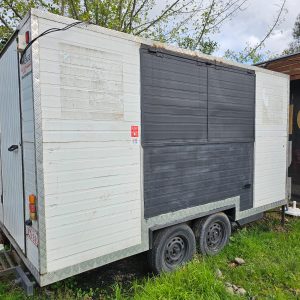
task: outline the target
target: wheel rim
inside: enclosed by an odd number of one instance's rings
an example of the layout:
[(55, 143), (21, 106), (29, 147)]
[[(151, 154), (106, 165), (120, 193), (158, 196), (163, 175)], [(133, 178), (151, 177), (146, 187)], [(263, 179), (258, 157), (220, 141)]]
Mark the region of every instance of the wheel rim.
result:
[(181, 237), (179, 236), (175, 236), (177, 237), (172, 237), (167, 243), (165, 249), (165, 261), (168, 267), (173, 268), (179, 265), (184, 261), (187, 251), (187, 244), (185, 240)]
[(213, 251), (217, 251), (220, 250), (220, 247), (223, 243), (225, 235), (225, 231), (223, 223), (219, 222), (215, 222), (211, 224), (210, 224), (209, 228), (208, 228), (206, 240), (208, 248)]

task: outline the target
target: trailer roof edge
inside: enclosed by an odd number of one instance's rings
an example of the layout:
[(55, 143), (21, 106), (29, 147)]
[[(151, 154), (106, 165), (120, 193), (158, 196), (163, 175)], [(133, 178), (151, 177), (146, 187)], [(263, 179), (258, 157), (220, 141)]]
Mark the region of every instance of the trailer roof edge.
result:
[[(199, 51), (193, 51), (188, 49), (184, 49), (177, 46), (171, 45), (164, 43), (126, 33), (102, 27), (98, 25), (90, 24), (87, 30), (90, 30), (108, 35), (121, 38), (128, 41), (131, 41), (150, 46), (159, 49), (167, 50), (181, 54), (192, 56), (211, 61), (217, 63), (235, 66), (240, 68), (268, 73), (273, 73), (278, 75), (282, 75), (282, 77), (286, 77), (287, 75), (277, 72), (272, 71), (256, 66), (244, 64), (233, 61), (219, 57), (211, 55), (205, 54)], [(64, 24), (71, 24), (77, 20), (71, 18), (51, 13), (50, 12), (34, 8), (31, 11), (31, 15), (41, 18), (49, 20), (58, 22)]]
[[(282, 73), (269, 70), (263, 68), (258, 65), (249, 65), (240, 63), (219, 57), (211, 55), (205, 54), (199, 51), (194, 51), (187, 49), (185, 49), (175, 46), (145, 38), (136, 36), (122, 32), (106, 28), (96, 25), (91, 24), (88, 29), (105, 34), (121, 38), (128, 41), (131, 41), (146, 45), (160, 49), (171, 51), (176, 53), (181, 54), (192, 56), (211, 61), (217, 63), (230, 65), (244, 69), (263, 72), (268, 73), (275, 73), (284, 77), (290, 76)], [(16, 30), (12, 35), (3, 48), (0, 52), (0, 59), (13, 40), (16, 36), (18, 32), (31, 16), (35, 16), (41, 18), (62, 23), (63, 24), (68, 24), (77, 21), (71, 18), (59, 15), (56, 15), (47, 11), (42, 10), (34, 8), (32, 8), (25, 16), (21, 21)]]

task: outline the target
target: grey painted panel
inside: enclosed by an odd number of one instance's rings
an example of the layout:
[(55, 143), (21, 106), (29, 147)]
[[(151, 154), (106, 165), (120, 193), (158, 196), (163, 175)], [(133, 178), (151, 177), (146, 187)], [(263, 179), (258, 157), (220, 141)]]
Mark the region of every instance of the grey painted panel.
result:
[(254, 141), (255, 111), (255, 74), (244, 72), (238, 72), (229, 68), (222, 68), (213, 66), (208, 68), (208, 142), (221, 142)]
[[(172, 211), (205, 204), (227, 198), (240, 195), (241, 198), (240, 203), (241, 211), (252, 207), (253, 197), (252, 198), (253, 190), (252, 183), (253, 179), (253, 143), (228, 143), (226, 144), (178, 145), (163, 147), (144, 147), (144, 187), (145, 217), (147, 218)], [(244, 185), (251, 184), (250, 188), (244, 189)]]
[[(209, 66), (192, 58), (178, 57), (171, 53), (154, 53), (144, 48), (141, 51), (142, 134), (142, 144), (144, 148), (144, 197), (145, 217), (148, 218), (175, 211), (205, 204), (240, 195), (240, 209), (244, 210), (253, 207), (253, 159), (255, 78), (253, 73), (249, 74), (244, 70), (234, 68), (215, 66)], [(245, 185), (251, 185), (245, 190)]]
[(206, 66), (199, 66), (197, 61), (165, 54), (158, 55), (150, 52), (146, 49), (141, 49), (141, 73), (142, 95), (142, 139), (143, 145), (152, 145), (181, 144), (207, 141), (207, 70)]

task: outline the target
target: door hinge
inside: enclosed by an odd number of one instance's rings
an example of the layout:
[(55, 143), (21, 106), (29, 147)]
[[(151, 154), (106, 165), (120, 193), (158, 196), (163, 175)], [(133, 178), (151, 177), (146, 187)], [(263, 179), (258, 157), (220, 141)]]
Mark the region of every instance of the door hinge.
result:
[(1, 194), (1, 204), (3, 204), (3, 194)]
[(196, 62), (197, 66), (202, 66), (206, 65), (206, 62), (201, 61), (197, 60)]
[(160, 57), (163, 57), (163, 53), (158, 50), (159, 49), (153, 48), (149, 48), (148, 51), (149, 53)]
[(250, 189), (251, 188), (251, 184), (249, 183), (248, 183), (244, 185), (243, 188), (244, 189)]

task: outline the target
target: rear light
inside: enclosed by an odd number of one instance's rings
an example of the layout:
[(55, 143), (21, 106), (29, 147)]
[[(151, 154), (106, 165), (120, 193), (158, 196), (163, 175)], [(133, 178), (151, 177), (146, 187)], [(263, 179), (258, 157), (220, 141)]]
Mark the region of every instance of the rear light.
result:
[(30, 40), (30, 35), (29, 31), (26, 31), (25, 36), (25, 40), (26, 44), (28, 44)]
[(36, 199), (35, 195), (31, 194), (30, 196), (29, 194), (29, 206), (30, 218), (31, 220), (35, 220), (37, 219), (36, 208)]
[(23, 34), (19, 34), (17, 38), (17, 49), (19, 52), (23, 52), (28, 44), (29, 44), (30, 40), (30, 33), (31, 32), (27, 31)]

